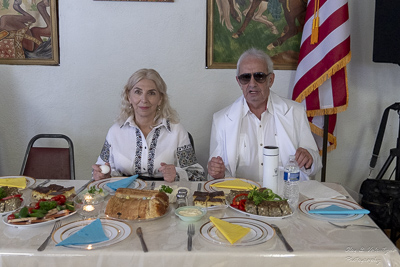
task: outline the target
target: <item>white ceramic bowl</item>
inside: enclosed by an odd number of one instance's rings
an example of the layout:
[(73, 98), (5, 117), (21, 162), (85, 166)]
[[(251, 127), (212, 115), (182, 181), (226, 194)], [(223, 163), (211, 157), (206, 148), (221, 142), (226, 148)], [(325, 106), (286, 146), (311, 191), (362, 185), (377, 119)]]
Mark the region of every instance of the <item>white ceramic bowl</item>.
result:
[(183, 206), (185, 207), (181, 207), (175, 210), (175, 214), (182, 220), (188, 222), (195, 222), (199, 220), (207, 213), (207, 209), (205, 208), (200, 207), (196, 206)]

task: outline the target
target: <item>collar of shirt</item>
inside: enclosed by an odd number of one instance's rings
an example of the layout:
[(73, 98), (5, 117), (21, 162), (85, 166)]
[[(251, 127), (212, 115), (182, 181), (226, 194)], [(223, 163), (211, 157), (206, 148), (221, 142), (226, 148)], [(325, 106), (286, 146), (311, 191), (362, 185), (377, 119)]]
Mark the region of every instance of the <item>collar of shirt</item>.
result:
[[(171, 127), (170, 122), (168, 119), (162, 118), (161, 120), (160, 118), (156, 126), (152, 127), (155, 129), (159, 128), (160, 127), (165, 127), (170, 133), (171, 131)], [(129, 125), (130, 127), (134, 127), (140, 129), (135, 122), (132, 115), (121, 125), (121, 128), (125, 126), (125, 125)]]
[[(246, 100), (244, 98), (243, 105), (243, 114), (242, 118), (243, 118), (248, 115), (253, 114), (250, 109), (248, 105)], [(267, 102), (267, 104), (266, 111), (272, 115), (274, 114), (273, 109), (273, 105), (270, 97), (268, 97)], [(262, 114), (263, 114), (266, 112), (264, 111)]]

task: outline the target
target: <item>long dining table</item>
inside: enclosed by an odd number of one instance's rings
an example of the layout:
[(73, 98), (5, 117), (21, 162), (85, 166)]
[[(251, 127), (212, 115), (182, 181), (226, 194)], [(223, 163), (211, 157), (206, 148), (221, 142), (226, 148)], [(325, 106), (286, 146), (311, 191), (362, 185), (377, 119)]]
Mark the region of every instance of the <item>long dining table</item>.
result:
[[(85, 249), (56, 246), (52, 239), (44, 251), (37, 250), (52, 230), (54, 223), (29, 227), (18, 227), (6, 225), (3, 220), (0, 224), (0, 267), (31, 266), (155, 266), (207, 266), (226, 267), (261, 266), (343, 266), (400, 266), (400, 258), (399, 251), (382, 230), (359, 227), (338, 228), (330, 224), (325, 220), (317, 220), (296, 210), (292, 216), (281, 219), (258, 219), (270, 224), (274, 224), (278, 226), (294, 251), (289, 253), (282, 242), (275, 233), (270, 239), (262, 243), (246, 246), (224, 245), (208, 241), (200, 234), (200, 230), (203, 225), (209, 222), (209, 215), (219, 218), (234, 217), (247, 218), (248, 216), (229, 207), (208, 212), (201, 220), (194, 223), (195, 229), (192, 252), (187, 250), (187, 231), (189, 223), (181, 220), (175, 215), (173, 203), (172, 208), (167, 215), (155, 220), (145, 221), (124, 221), (133, 230), (128, 237), (121, 241), (112, 245), (89, 250)], [(78, 188), (85, 184), (86, 180), (53, 180), (51, 183)], [(191, 196), (198, 187), (198, 182), (182, 182), (169, 184), (189, 188)], [(134, 230), (141, 227), (148, 249), (147, 253), (143, 252), (141, 243)], [(365, 215), (355, 221), (349, 222), (356, 224), (376, 225), (369, 216)], [(350, 195), (340, 184), (324, 183), (329, 187), (345, 195)], [(80, 216), (76, 214), (61, 220), (63, 225), (80, 220)], [(24, 192), (25, 201), (29, 201), (31, 190), (27, 188)], [(166, 183), (156, 181), (156, 187)], [(146, 189), (149, 189), (151, 182), (146, 182)]]

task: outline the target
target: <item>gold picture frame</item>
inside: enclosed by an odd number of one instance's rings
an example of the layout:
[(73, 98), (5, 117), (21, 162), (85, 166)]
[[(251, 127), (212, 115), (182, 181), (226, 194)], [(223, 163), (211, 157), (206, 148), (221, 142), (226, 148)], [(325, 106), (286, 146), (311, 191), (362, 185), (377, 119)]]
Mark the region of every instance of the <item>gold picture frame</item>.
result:
[[(307, 0), (271, 0), (267, 1), (257, 0), (207, 0), (207, 34), (206, 57), (206, 68), (215, 69), (232, 69), (236, 68), (236, 63), (241, 54), (246, 50), (253, 47), (257, 48), (266, 52), (273, 60), (275, 69), (286, 70), (292, 70), (297, 69), (302, 31), (304, 26), (304, 22), (307, 4)], [(235, 12), (231, 11), (232, 8)]]
[(59, 65), (59, 47), (58, 24), (58, 5), (57, 0), (0, 0), (0, 64), (21, 65)]

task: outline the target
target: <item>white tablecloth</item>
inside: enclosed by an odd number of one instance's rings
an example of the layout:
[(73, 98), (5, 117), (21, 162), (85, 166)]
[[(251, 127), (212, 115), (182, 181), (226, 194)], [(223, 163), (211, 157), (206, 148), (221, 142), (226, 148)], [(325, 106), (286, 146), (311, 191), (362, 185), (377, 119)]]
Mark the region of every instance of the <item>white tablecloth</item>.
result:
[[(354, 227), (345, 229), (336, 228), (325, 221), (314, 220), (296, 210), (294, 216), (284, 219), (264, 220), (279, 226), (288, 241), (294, 249), (294, 253), (287, 252), (281, 241), (275, 236), (267, 242), (258, 245), (242, 247), (234, 246), (223, 246), (206, 241), (199, 233), (200, 227), (207, 222), (209, 216), (220, 217), (243, 217), (243, 215), (229, 208), (220, 211), (210, 211), (202, 220), (195, 223), (196, 233), (193, 239), (193, 248), (191, 252), (187, 251), (187, 223), (176, 217), (173, 210), (166, 216), (157, 220), (146, 222), (128, 222), (132, 229), (132, 234), (126, 239), (121, 242), (108, 247), (91, 250), (87, 250), (59, 247), (51, 240), (45, 251), (38, 252), (37, 249), (51, 231), (53, 224), (29, 228), (16, 228), (0, 223), (0, 267), (33, 266), (161, 266), (169, 267), (174, 266), (214, 266), (218, 267), (269, 266), (364, 266), (400, 266), (400, 257), (397, 249), (381, 230)], [(144, 254), (135, 231), (138, 226), (142, 228), (149, 252)], [(62, 185), (75, 185), (77, 189), (86, 182), (81, 180), (74, 181), (52, 181)], [(367, 215), (351, 223), (365, 224), (375, 224)], [(198, 182), (186, 182), (178, 185), (189, 187), (193, 191), (197, 189)], [(346, 195), (346, 191), (338, 184), (327, 184), (332, 188)], [(62, 220), (63, 224), (74, 221), (79, 220), (78, 214)], [(30, 189), (23, 194), (30, 194)]]

